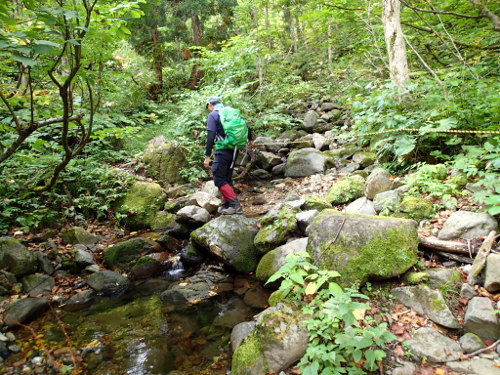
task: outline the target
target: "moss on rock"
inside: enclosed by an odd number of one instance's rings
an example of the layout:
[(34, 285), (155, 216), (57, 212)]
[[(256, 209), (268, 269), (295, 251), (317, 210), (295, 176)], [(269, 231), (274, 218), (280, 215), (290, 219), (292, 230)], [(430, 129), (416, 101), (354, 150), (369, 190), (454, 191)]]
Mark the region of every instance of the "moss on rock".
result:
[(353, 176), (349, 177), (346, 177), (332, 185), (325, 199), (330, 203), (335, 205), (338, 204), (343, 204), (358, 198), (364, 195), (365, 181), (361, 176)]
[(383, 279), (397, 276), (408, 270), (417, 260), (417, 252), (418, 244), (417, 229), (414, 221), (358, 214), (351, 214), (330, 210), (323, 210), (313, 221), (306, 231), (309, 236), (307, 249), (314, 259), (318, 259), (318, 264), (322, 269), (337, 270), (341, 275), (340, 283), (344, 286), (363, 283), (370, 279)]
[(296, 214), (301, 210), (297, 208), (291, 208), (290, 206), (284, 205), (278, 214), (275, 219), (266, 218), (261, 223), (262, 227), (254, 238), (254, 245), (260, 252), (265, 253), (285, 243), (288, 238), (297, 228)]
[(117, 207), (117, 211), (128, 214), (126, 221), (126, 225), (132, 229), (141, 229), (150, 228), (156, 216), (157, 212), (163, 207), (166, 197), (162, 187), (158, 184), (154, 183), (141, 182), (137, 182), (132, 185), (124, 199)]
[(311, 210), (315, 209), (319, 211), (324, 210), (322, 209), (332, 208), (332, 205), (324, 198), (317, 196), (305, 196), (304, 199), (305, 199), (305, 203), (303, 207), (304, 210)]
[(428, 219), (433, 215), (434, 211), (433, 206), (422, 198), (414, 197), (408, 197), (401, 202), (398, 206), (393, 216), (398, 217), (414, 220), (418, 222)]
[(155, 251), (155, 244), (151, 241), (140, 237), (138, 238), (133, 238), (119, 243), (103, 251), (103, 257), (106, 264), (112, 269), (116, 268), (127, 271), (128, 271), (133, 263), (143, 254), (147, 254)]

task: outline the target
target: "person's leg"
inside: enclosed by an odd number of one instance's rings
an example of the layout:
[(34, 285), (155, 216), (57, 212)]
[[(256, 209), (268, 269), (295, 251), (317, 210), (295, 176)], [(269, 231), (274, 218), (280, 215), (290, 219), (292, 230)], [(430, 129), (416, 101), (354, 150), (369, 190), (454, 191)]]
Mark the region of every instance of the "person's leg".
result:
[(217, 154), (214, 159), (214, 162), (212, 166), (212, 171), (214, 178), (214, 182), (221, 192), (222, 196), (223, 204), (219, 212), (222, 214), (241, 214), (242, 212), (241, 206), (234, 191), (232, 184), (232, 154)]

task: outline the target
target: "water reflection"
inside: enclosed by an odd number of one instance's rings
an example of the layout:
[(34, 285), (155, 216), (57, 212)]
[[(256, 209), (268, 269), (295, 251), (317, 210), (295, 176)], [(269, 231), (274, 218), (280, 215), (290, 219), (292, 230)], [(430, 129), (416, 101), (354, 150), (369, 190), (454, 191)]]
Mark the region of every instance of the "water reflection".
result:
[[(215, 298), (207, 303), (192, 306), (184, 310), (172, 312), (170, 306), (165, 306), (158, 296), (171, 282), (162, 277), (140, 281), (127, 293), (119, 297), (101, 299), (87, 309), (76, 312), (58, 312), (75, 347), (82, 348), (82, 356), (88, 367), (88, 373), (99, 375), (126, 374), (143, 375), (155, 375), (160, 374), (179, 375), (198, 374), (203, 373), (217, 375), (227, 374), (228, 366), (230, 333), (233, 326), (242, 321), (250, 320), (258, 311), (246, 305), (239, 296), (232, 292)], [(47, 343), (56, 346), (66, 346), (65, 339), (51, 314), (47, 314), (43, 321), (37, 322), (37, 332), (43, 333)]]

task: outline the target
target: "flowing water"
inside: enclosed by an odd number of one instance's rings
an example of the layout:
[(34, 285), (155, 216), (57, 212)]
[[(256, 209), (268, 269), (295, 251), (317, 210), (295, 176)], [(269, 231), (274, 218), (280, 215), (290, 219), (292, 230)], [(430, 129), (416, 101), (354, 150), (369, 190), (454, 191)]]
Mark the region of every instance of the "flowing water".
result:
[[(148, 375), (166, 374), (170, 375), (189, 374), (226, 374), (229, 367), (230, 349), (229, 340), (232, 327), (242, 321), (250, 320), (258, 311), (247, 306), (237, 294), (230, 292), (205, 303), (179, 310), (172, 306), (165, 306), (159, 298), (160, 292), (166, 289), (171, 282), (169, 278), (180, 272), (173, 269), (166, 275), (141, 282), (136, 282), (129, 292), (119, 297), (102, 297), (89, 307), (75, 312), (57, 310), (57, 313), (75, 347), (82, 348), (82, 356), (87, 366), (88, 373), (99, 375), (123, 374)], [(32, 324), (37, 333), (42, 333), (47, 347), (67, 347), (66, 339), (53, 313), (49, 312), (40, 320)]]

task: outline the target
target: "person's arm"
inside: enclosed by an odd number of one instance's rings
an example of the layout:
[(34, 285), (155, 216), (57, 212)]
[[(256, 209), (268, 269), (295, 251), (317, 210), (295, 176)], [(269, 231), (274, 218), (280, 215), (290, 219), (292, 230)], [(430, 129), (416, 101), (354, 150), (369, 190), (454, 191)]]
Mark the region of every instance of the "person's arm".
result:
[(209, 167), (210, 159), (215, 140), (216, 132), (214, 131), (207, 130), (207, 141), (205, 155), (204, 163), (204, 167), (207, 168)]

